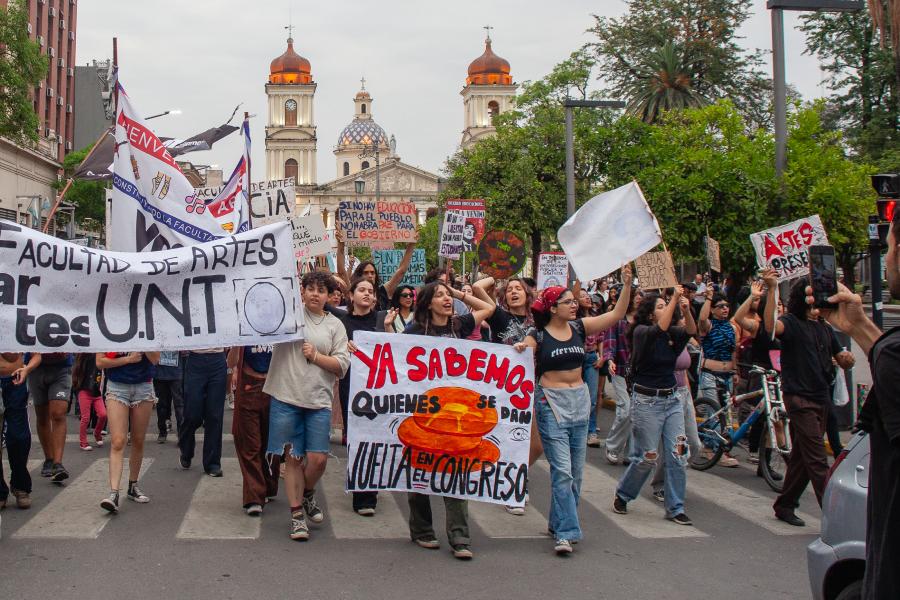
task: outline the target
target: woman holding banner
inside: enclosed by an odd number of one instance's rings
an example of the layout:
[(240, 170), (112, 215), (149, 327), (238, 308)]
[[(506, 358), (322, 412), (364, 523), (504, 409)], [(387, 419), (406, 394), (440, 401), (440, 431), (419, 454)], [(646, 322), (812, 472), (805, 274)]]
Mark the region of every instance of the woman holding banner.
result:
[[(464, 339), (479, 327), (483, 321), (491, 316), (495, 308), (493, 304), (480, 298), (452, 288), (439, 280), (425, 286), (421, 291), (417, 300), (413, 323), (405, 332), (410, 334)], [(471, 559), (473, 554), (470, 548), (467, 501), (445, 496), (446, 530), (454, 557), (463, 560)], [(434, 533), (429, 495), (409, 492), (408, 499), (410, 510), (409, 524), (411, 539), (421, 547), (428, 549), (439, 549), (439, 542)], [(471, 310), (468, 314), (454, 314), (454, 299), (462, 300)]]
[(629, 466), (620, 480), (615, 493), (613, 511), (618, 514), (627, 514), (627, 503), (635, 499), (660, 460), (659, 449), (661, 436), (666, 470), (664, 497), (667, 518), (677, 524), (689, 526), (693, 524), (684, 511), (684, 503), (686, 484), (686, 468), (690, 456), (688, 439), (685, 433), (684, 415), (675, 372), (678, 358), (697, 329), (690, 311), (684, 311), (685, 327), (674, 326), (681, 317), (678, 310), (683, 288), (677, 285), (668, 304), (657, 294), (649, 294), (645, 296), (635, 315), (634, 321), (628, 332), (632, 349), (631, 366), (632, 414), (634, 445)]
[[(339, 318), (344, 325), (348, 339), (348, 348), (351, 355), (358, 350), (353, 342), (354, 334), (358, 331), (385, 331), (386, 327), (391, 327), (396, 311), (378, 311), (374, 309), (376, 301), (376, 293), (372, 282), (364, 278), (357, 278), (352, 281), (349, 289), (350, 301), (347, 310), (331, 309), (332, 314)], [(375, 515), (377, 504), (377, 492), (366, 491), (364, 492), (353, 492), (352, 498), (353, 511), (362, 516), (370, 517)], [(344, 426), (344, 441), (346, 444), (347, 426), (349, 419), (349, 401), (351, 372), (349, 369), (339, 382), (339, 396)]]
[(586, 338), (611, 328), (623, 317), (630, 297), (632, 277), (630, 265), (622, 268), (624, 286), (619, 304), (614, 312), (577, 319), (577, 301), (572, 292), (562, 286), (544, 289), (532, 306), (535, 323), (523, 342), (515, 343), (514, 348), (521, 352), (527, 347), (535, 348), (537, 384), (534, 402), (538, 428), (544, 451), (550, 464), (551, 502), (548, 531), (555, 537), (555, 552), (561, 556), (573, 552), (572, 544), (582, 537), (577, 511), (586, 451), (586, 442), (591, 402), (589, 392), (582, 376)]
[(262, 391), (271, 397), (267, 457), (281, 456), (285, 463), (285, 485), (291, 512), (290, 538), (296, 540), (306, 540), (310, 537), (306, 517), (315, 523), (323, 522), (325, 516), (315, 499), (315, 486), (325, 469), (330, 442), (331, 411), (336, 380), (347, 372), (350, 360), (345, 328), (339, 319), (323, 310), (328, 296), (335, 288), (334, 278), (328, 273), (317, 271), (304, 274), (301, 282), (304, 317), (304, 340), (274, 345), (268, 376)]

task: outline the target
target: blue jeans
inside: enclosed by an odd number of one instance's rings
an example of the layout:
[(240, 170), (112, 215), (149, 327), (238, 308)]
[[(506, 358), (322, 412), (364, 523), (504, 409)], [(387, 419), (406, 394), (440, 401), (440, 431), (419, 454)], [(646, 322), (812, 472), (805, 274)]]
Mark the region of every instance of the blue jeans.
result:
[(684, 501), (686, 490), (686, 468), (690, 453), (685, 433), (682, 400), (676, 392), (666, 396), (649, 396), (634, 392), (632, 396), (632, 414), (634, 447), (630, 457), (631, 462), (621, 479), (616, 491), (617, 496), (627, 502), (634, 500), (656, 467), (661, 435), (665, 464), (665, 505), (667, 517), (673, 517), (684, 512)]
[(613, 375), (608, 378), (614, 390), (616, 406), (615, 417), (606, 439), (606, 447), (607, 453), (616, 455), (629, 454), (633, 446), (631, 441), (632, 433), (631, 398), (628, 393), (625, 377), (618, 375)]
[(585, 460), (587, 431), (588, 425), (587, 420), (572, 424), (560, 425), (539, 388), (535, 400), (538, 428), (544, 451), (550, 465), (551, 489), (551, 497), (549, 519), (549, 529), (554, 532), (557, 539), (576, 541), (583, 538), (577, 512)]
[(32, 482), (27, 466), (28, 457), (31, 446), (31, 434), (29, 425), (27, 404), (29, 399), (26, 384), (14, 385), (11, 378), (1, 378), (0, 383), (5, 410), (0, 417), (0, 429), (3, 433), (11, 473), (8, 487), (3, 471), (2, 460), (0, 460), (0, 501), (7, 499), (11, 488), (29, 493), (32, 491)]
[(730, 375), (721, 375), (715, 372), (701, 369), (698, 385), (698, 396), (710, 399), (721, 407), (721, 399), (719, 395), (718, 388), (726, 389), (729, 393), (733, 393), (733, 377)]
[(184, 373), (184, 399), (182, 428), (179, 432), (179, 447), (182, 456), (192, 460), (195, 450), (195, 433), (200, 426), (204, 426), (204, 436), (202, 461), (205, 472), (221, 467), (222, 438), (226, 387), (226, 361), (224, 352), (208, 353), (199, 353), (191, 352), (185, 360)]
[(597, 434), (596, 410), (598, 398), (599, 370), (594, 366), (598, 358), (597, 352), (586, 352), (582, 370), (583, 372), (583, 380), (588, 387), (591, 403), (591, 410), (588, 427), (588, 434)]

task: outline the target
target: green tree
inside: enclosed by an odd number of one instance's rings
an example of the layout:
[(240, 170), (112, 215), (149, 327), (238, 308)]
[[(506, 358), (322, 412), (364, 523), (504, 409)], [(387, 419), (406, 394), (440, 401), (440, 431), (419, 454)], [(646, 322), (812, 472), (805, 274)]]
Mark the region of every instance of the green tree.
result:
[(693, 66), (684, 61), (683, 53), (668, 40), (662, 47), (652, 52), (636, 67), (633, 81), (627, 87), (627, 96), (629, 100), (626, 112), (648, 123), (655, 123), (663, 111), (700, 107), (708, 103), (693, 87), (692, 76)]
[[(76, 180), (69, 186), (64, 201), (75, 204), (75, 220), (78, 225), (87, 229), (105, 229), (105, 214), (106, 208), (105, 183), (98, 181), (86, 181)], [(68, 153), (63, 162), (66, 179), (55, 183), (56, 190), (60, 190), (65, 187), (67, 181), (86, 157), (91, 147), (87, 147), (75, 152)]]
[(753, 128), (765, 127), (771, 122), (770, 105), (771, 84), (762, 70), (762, 54), (760, 50), (747, 51), (740, 46), (738, 31), (753, 11), (753, 0), (623, 0), (627, 7), (626, 13), (618, 19), (594, 15), (595, 23), (590, 30), (597, 38), (589, 47), (596, 55), (599, 79), (607, 83), (612, 94), (627, 100), (641, 76), (641, 66), (645, 58), (669, 42), (681, 49), (684, 63), (691, 66), (690, 78), (697, 93), (708, 100), (730, 99)]
[(869, 9), (859, 11), (835, 13), (825, 12), (808, 13), (801, 17), (803, 24), (800, 29), (806, 34), (806, 52), (818, 56), (823, 68), (829, 74), (828, 87), (832, 92), (822, 116), (830, 128), (844, 130), (846, 140), (863, 161), (882, 162), (885, 170), (900, 170), (900, 141), (898, 137), (898, 90), (896, 82), (895, 59), (891, 49), (880, 46)]
[(40, 46), (29, 38), (28, 29), (28, 12), (21, 2), (13, 0), (5, 8), (0, 6), (0, 80), (0, 135), (22, 145), (38, 140), (39, 120), (34, 110), (31, 94), (34, 88), (46, 75), (48, 66), (47, 57), (40, 54)]

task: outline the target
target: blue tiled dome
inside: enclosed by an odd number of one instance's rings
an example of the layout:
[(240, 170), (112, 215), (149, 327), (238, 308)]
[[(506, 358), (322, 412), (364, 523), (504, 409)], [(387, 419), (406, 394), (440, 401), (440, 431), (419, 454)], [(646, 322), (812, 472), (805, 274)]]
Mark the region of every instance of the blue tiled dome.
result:
[(376, 123), (371, 119), (355, 119), (339, 134), (338, 145), (369, 144), (375, 143), (381, 146), (386, 146), (388, 142), (388, 137), (384, 130)]

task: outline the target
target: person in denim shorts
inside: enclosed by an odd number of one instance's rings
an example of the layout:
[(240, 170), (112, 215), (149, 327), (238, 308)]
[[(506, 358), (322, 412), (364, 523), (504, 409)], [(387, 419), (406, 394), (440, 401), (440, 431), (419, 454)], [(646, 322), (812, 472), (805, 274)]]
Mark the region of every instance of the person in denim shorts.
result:
[(129, 458), (129, 479), (127, 497), (137, 503), (148, 503), (150, 499), (137, 485), (142, 463), (146, 432), (153, 406), (156, 400), (152, 379), (161, 353), (155, 352), (140, 352), (118, 353), (111, 352), (96, 354), (97, 369), (105, 369), (108, 426), (110, 438), (109, 476), (110, 492), (101, 502), (101, 508), (111, 513), (117, 513), (119, 509), (119, 491), (123, 469), (124, 451), (127, 441), (130, 421), (131, 433), (131, 454)]

